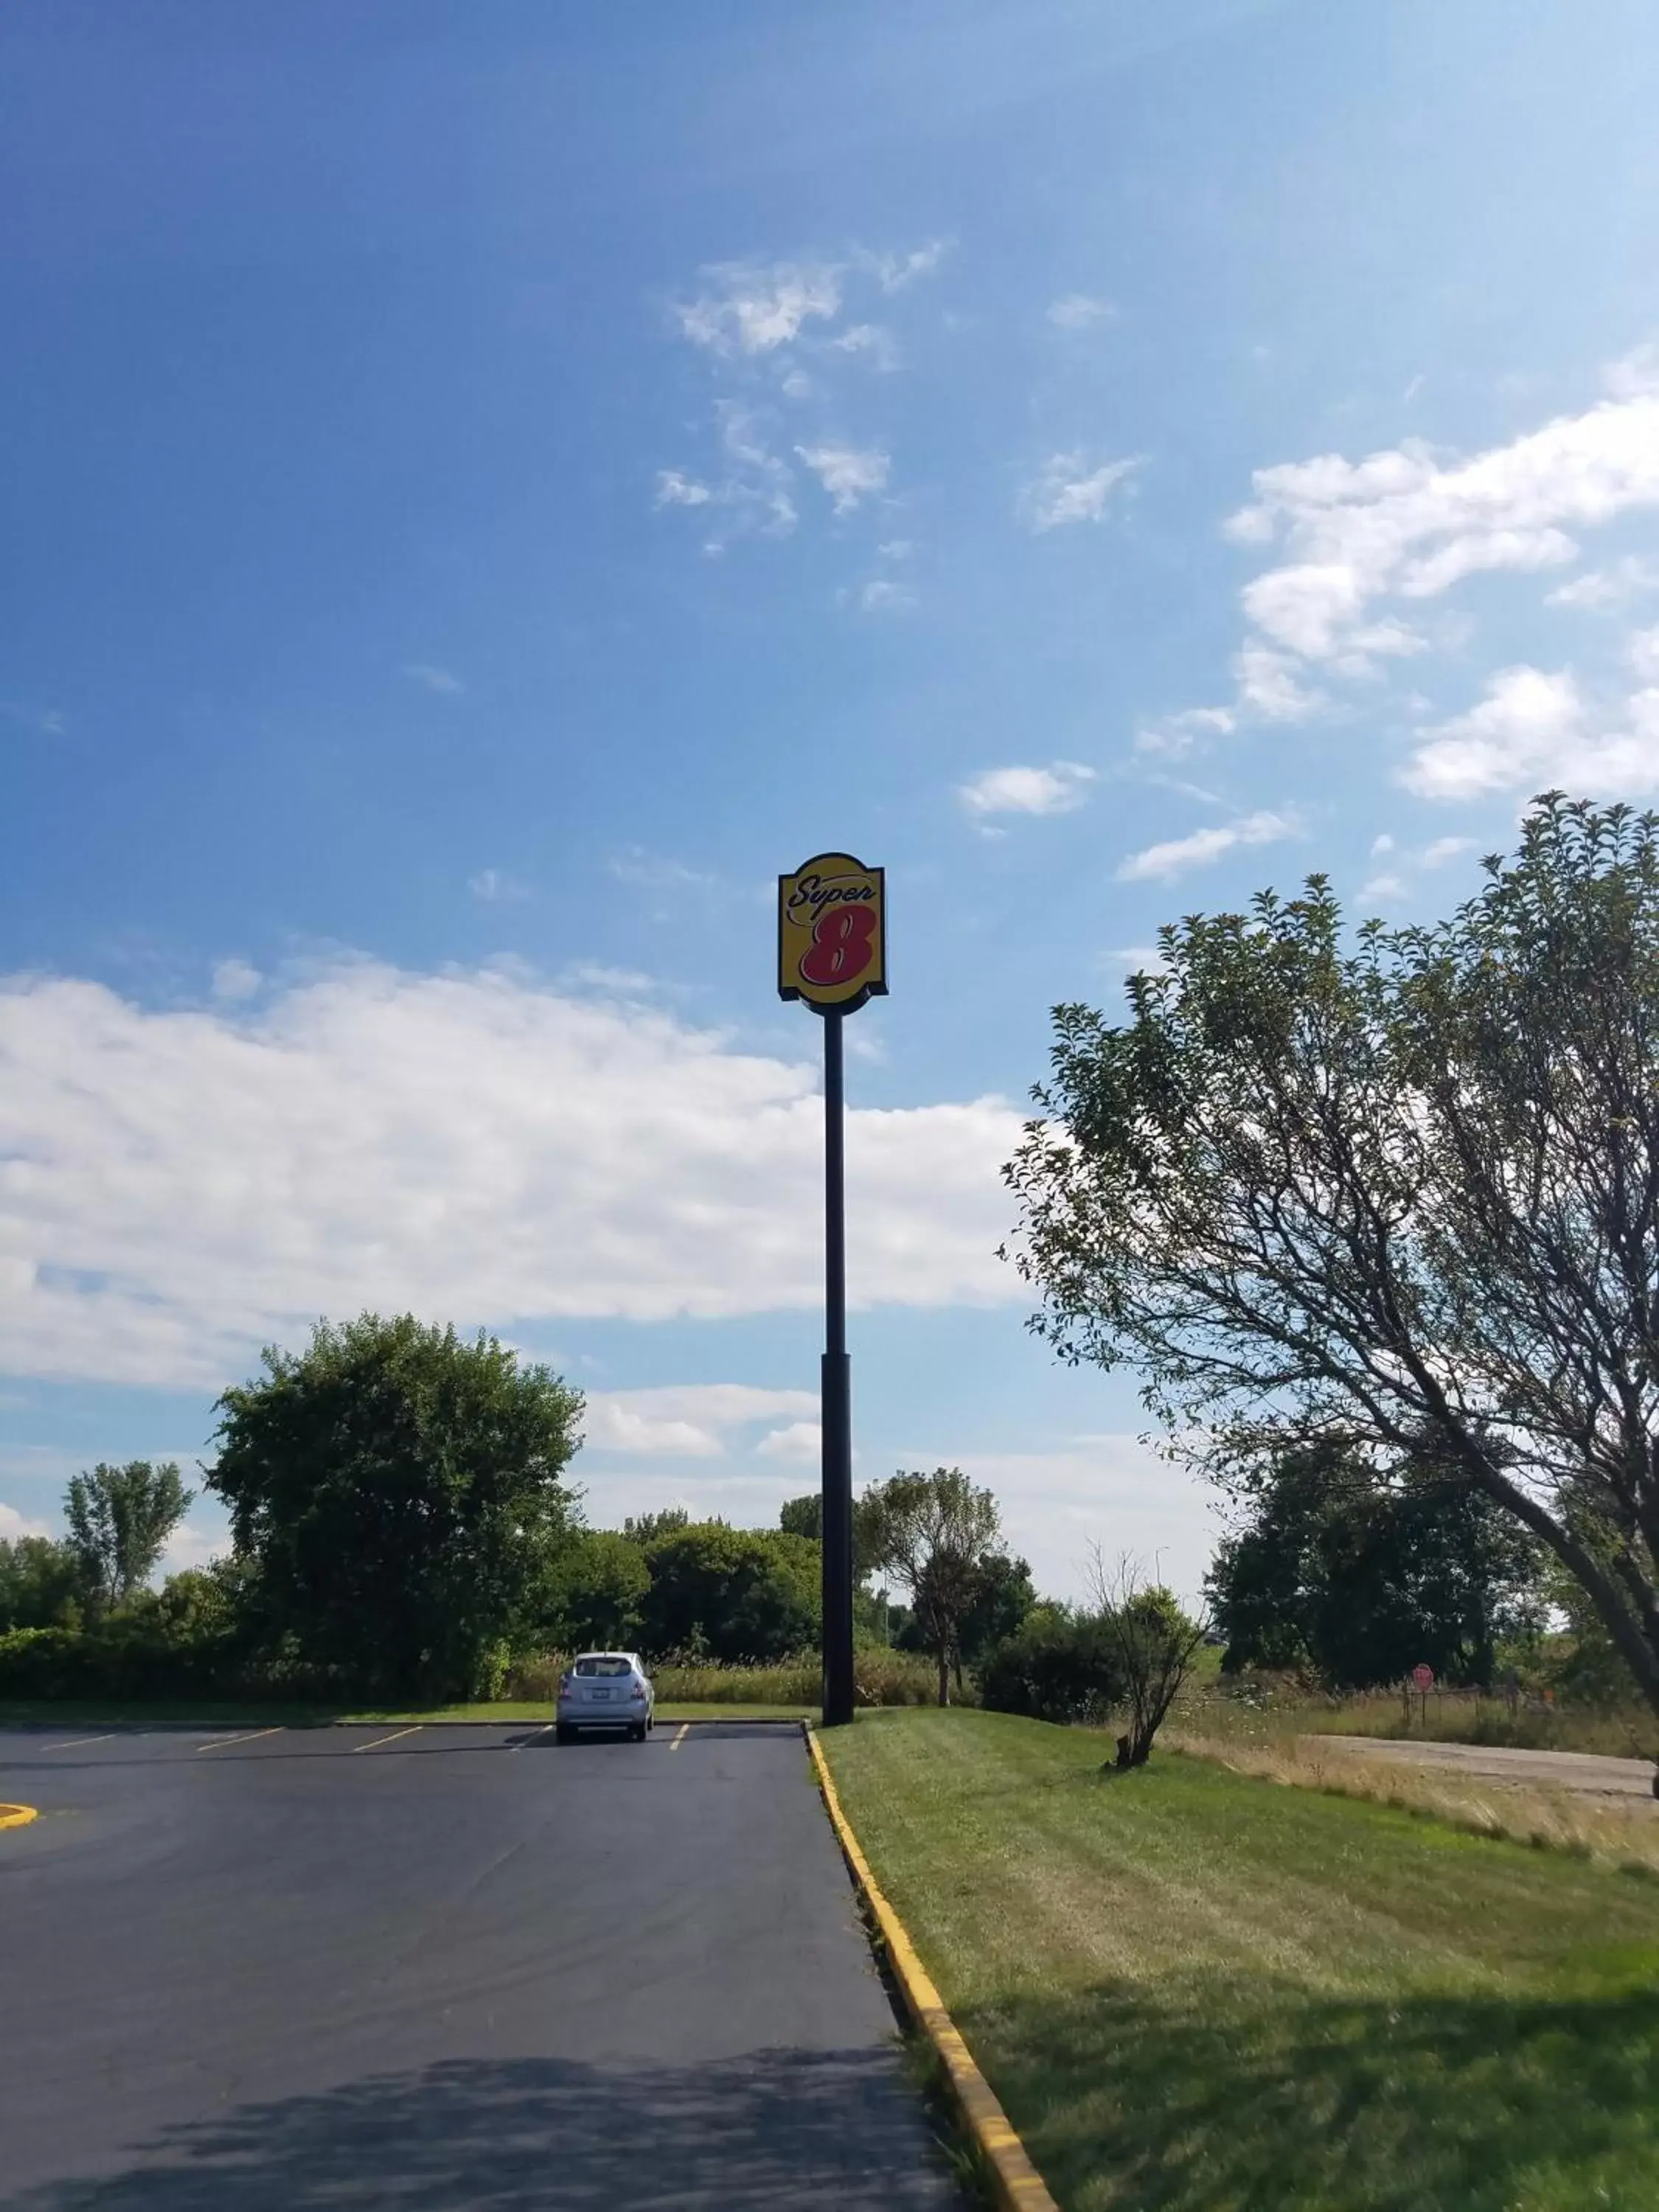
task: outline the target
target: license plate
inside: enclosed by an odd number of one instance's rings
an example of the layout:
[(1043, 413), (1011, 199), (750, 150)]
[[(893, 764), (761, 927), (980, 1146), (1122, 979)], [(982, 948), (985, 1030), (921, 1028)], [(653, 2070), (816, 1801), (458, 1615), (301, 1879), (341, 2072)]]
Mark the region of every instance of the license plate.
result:
[(611, 1694), (609, 1689), (601, 1687), (593, 1689), (590, 1692), (591, 1698), (597, 1701), (605, 1701), (609, 1699)]

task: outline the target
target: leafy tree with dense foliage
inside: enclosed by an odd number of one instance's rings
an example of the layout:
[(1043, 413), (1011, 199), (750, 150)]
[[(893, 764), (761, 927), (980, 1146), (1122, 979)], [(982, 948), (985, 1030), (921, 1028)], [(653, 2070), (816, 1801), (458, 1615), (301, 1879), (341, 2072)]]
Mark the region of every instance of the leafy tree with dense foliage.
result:
[(691, 1524), (659, 1537), (647, 1549), (651, 1585), (643, 1602), (645, 1646), (654, 1654), (695, 1654), (727, 1663), (781, 1659), (806, 1650), (817, 1641), (821, 1615), (820, 1552), (810, 1540), (784, 1532), (735, 1528), (717, 1521)]
[(959, 1468), (939, 1467), (932, 1472), (902, 1472), (868, 1487), (859, 1502), (872, 1564), (890, 1572), (909, 1595), (910, 1609), (923, 1648), (932, 1654), (937, 1665), (939, 1705), (949, 1704), (951, 1668), (962, 1656), (963, 1631), (985, 1587), (988, 1562), (1002, 1551), (999, 1508), (991, 1492), (974, 1486)]
[(149, 1581), (168, 1540), (195, 1496), (184, 1487), (176, 1462), (154, 1465), (140, 1460), (118, 1466), (103, 1462), (70, 1479), (65, 1493), (64, 1510), (69, 1529), (68, 1543), (78, 1562), (85, 1587), (94, 1605), (108, 1607), (124, 1604)]
[(344, 1325), (318, 1324), (304, 1352), (264, 1352), (263, 1377), (226, 1391), (219, 1401), (218, 1459), (207, 1479), (230, 1510), (236, 1553), (256, 1574), (258, 1602), (271, 1632), (347, 1683), (385, 1694), (465, 1697), (484, 1681), (500, 1651), (524, 1642), (554, 1559), (573, 1534), (573, 1497), (562, 1477), (578, 1443), (582, 1397), (541, 1364), (525, 1364), (493, 1339), (368, 1314)]
[(1420, 1449), (1545, 1545), (1581, 1589), (1655, 1711), (1659, 1712), (1659, 817), (1550, 795), (1534, 804), (1514, 860), (1488, 859), (1485, 887), (1443, 924), (1392, 931), (1369, 921), (1352, 941), (1323, 877), (1289, 902), (1264, 892), (1248, 915), (1194, 915), (1160, 933), (1161, 970), (1130, 979), (1130, 1020), (1116, 1026), (1081, 1005), (1058, 1008), (1052, 1074), (1007, 1176), (1023, 1212), (1022, 1267), (1042, 1295), (1036, 1326), (1070, 1358), (1140, 1364), (1146, 1401), (1181, 1452), (1223, 1465), (1339, 1436), (1384, 1462)]
[[(991, 1650), (1018, 1635), (1037, 1600), (1027, 1561), (994, 1550), (983, 1555), (976, 1565), (957, 1627), (952, 1663), (958, 1688), (962, 1686), (963, 1667), (978, 1667)], [(907, 1609), (894, 1630), (893, 1641), (899, 1649), (933, 1651), (928, 1622)]]
[(1242, 1522), (1218, 1547), (1207, 1583), (1216, 1626), (1226, 1641), (1225, 1670), (1254, 1667), (1306, 1668), (1334, 1689), (1357, 1689), (1399, 1681), (1418, 1663), (1428, 1663), (1443, 1682), (1487, 1688), (1492, 1686), (1499, 1639), (1536, 1633), (1544, 1618), (1542, 1548), (1489, 1498), (1421, 1457), (1387, 1469), (1334, 1438), (1286, 1451), (1241, 1480)]
[(821, 1492), (813, 1492), (785, 1502), (780, 1511), (780, 1526), (782, 1532), (804, 1537), (813, 1541), (822, 1541), (823, 1500)]
[(582, 1530), (558, 1559), (550, 1584), (549, 1639), (558, 1646), (574, 1650), (633, 1647), (642, 1628), (643, 1609), (651, 1585), (651, 1571), (644, 1546), (629, 1536), (611, 1530)]
[(14, 1629), (71, 1628), (79, 1626), (89, 1591), (85, 1565), (76, 1551), (67, 1542), (40, 1536), (0, 1540), (0, 1634)]

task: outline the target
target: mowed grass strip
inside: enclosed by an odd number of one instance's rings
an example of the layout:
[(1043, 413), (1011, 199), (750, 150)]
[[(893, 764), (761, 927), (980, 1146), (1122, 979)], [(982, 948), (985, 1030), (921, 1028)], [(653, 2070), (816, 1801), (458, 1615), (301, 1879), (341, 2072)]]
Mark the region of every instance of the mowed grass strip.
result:
[[(428, 1707), (334, 1707), (224, 1701), (20, 1701), (0, 1702), (0, 1727), (82, 1728), (100, 1725), (131, 1728), (276, 1725), (293, 1728), (344, 1724), (550, 1722), (552, 1717), (551, 1700), (508, 1700)], [(685, 1721), (786, 1722), (818, 1718), (817, 1707), (763, 1703), (659, 1701), (654, 1709), (658, 1726)]]
[(1659, 2203), (1659, 1883), (1565, 1854), (1476, 1836), (1407, 1811), (1280, 1787), (1168, 1752), (1133, 1775), (1101, 1772), (1108, 1738), (987, 1712), (873, 1712), (822, 1739), (848, 1818), (965, 2038), (1066, 2212), (1650, 2212)]

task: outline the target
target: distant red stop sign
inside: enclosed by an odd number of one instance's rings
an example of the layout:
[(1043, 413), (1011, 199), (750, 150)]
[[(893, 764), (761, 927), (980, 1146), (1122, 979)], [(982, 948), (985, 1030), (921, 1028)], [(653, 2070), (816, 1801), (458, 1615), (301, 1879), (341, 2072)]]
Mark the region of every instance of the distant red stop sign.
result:
[(1434, 1685), (1435, 1678), (1433, 1669), (1425, 1663), (1419, 1663), (1413, 1669), (1412, 1680), (1419, 1692), (1425, 1692)]

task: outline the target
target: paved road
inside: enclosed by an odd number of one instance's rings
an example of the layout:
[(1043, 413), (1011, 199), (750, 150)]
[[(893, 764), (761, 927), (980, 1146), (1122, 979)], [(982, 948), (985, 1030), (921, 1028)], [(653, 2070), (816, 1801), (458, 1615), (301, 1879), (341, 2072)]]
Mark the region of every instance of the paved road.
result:
[(1300, 1739), (1306, 1747), (1327, 1745), (1364, 1757), (1449, 1769), (1468, 1778), (1510, 1784), (1541, 1784), (1572, 1792), (1618, 1801), (1623, 1809), (1627, 1800), (1638, 1800), (1654, 1808), (1654, 1764), (1642, 1759), (1450, 1743), (1322, 1735)]
[(33, 1826), (0, 1832), (0, 2205), (8, 2212), (626, 2212), (626, 2208), (928, 2212), (957, 2204), (895, 2051), (892, 2020), (796, 1729), (662, 1729), (648, 1745), (591, 1743), (562, 1750), (526, 1729), (428, 1728), (394, 1737), (392, 1730), (0, 1733), (0, 1796), (40, 1808)]

